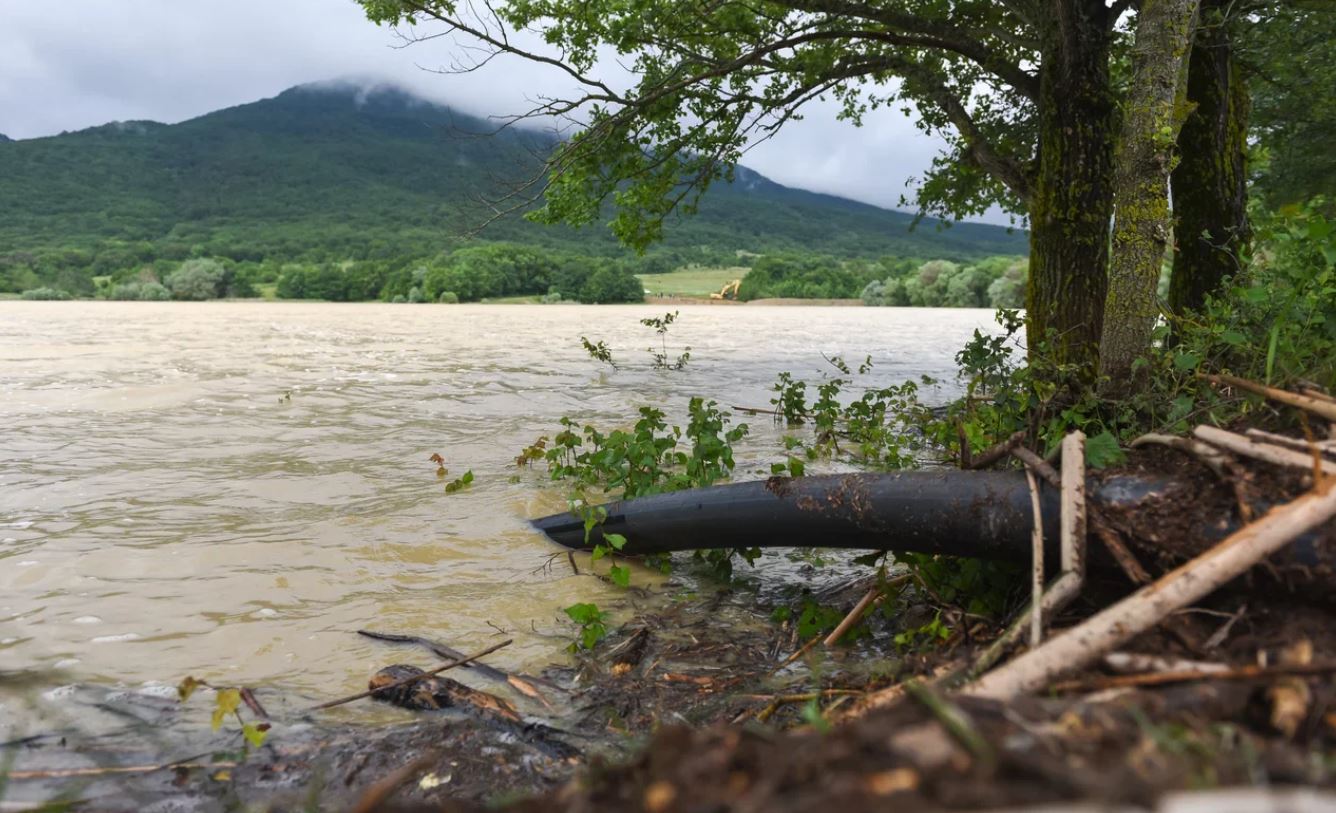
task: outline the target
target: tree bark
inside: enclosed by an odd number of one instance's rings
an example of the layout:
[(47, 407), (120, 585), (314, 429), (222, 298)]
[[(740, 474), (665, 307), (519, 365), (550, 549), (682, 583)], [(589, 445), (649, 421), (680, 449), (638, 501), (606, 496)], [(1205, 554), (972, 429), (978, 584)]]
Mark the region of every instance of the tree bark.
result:
[(1168, 303), (1174, 315), (1202, 308), (1208, 295), (1219, 290), (1224, 279), (1236, 273), (1251, 241), (1251, 229), (1248, 221), (1245, 153), (1250, 107), (1248, 88), (1235, 61), (1231, 36), (1221, 12), (1226, 0), (1202, 0), (1202, 20), (1190, 56), (1187, 98), (1192, 107), (1179, 136), (1180, 161), (1171, 176), (1173, 202), (1175, 251)]
[(1132, 73), (1115, 160), (1112, 248), (1101, 347), (1101, 374), (1107, 378), (1108, 389), (1117, 394), (1131, 390), (1143, 376), (1135, 375), (1134, 362), (1148, 351), (1158, 311), (1157, 288), (1170, 234), (1168, 181), (1172, 168), (1173, 150), (1182, 121), (1179, 102), (1186, 85), (1186, 67), (1196, 24), (1199, 0), (1141, 0), (1132, 61)]
[(1115, 106), (1109, 76), (1111, 34), (1106, 21), (1108, 12), (1100, 0), (1053, 0), (1040, 30), (1044, 43), (1040, 81), (1038, 165), (1030, 206), (1031, 236), (1030, 272), (1027, 293), (1027, 339), (1031, 354), (1048, 351), (1058, 363), (1074, 364), (1083, 383), (1093, 381), (1097, 367), (1106, 289)]

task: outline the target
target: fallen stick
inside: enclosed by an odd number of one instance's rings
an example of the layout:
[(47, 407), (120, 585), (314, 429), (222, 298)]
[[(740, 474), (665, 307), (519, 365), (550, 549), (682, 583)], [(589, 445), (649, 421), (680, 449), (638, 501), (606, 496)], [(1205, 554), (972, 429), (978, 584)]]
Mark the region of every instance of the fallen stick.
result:
[[(966, 668), (951, 675), (944, 683), (951, 686), (978, 679), (1019, 642), (1028, 622), (1031, 626), (1032, 647), (1039, 644), (1035, 639), (1035, 619), (1057, 613), (1077, 595), (1084, 583), (1085, 567), (1086, 525), (1084, 491), (1084, 433), (1072, 432), (1062, 443), (1064, 466), (1062, 474), (1053, 473), (1062, 492), (1061, 505), (1061, 573), (1051, 586), (1043, 587), (1041, 566), (1035, 572), (1037, 594), (1033, 595), (1030, 603), (1003, 633)], [(1035, 525), (1041, 521), (1036, 508)], [(1026, 472), (1038, 470), (1038, 466), (1030, 466)], [(1036, 456), (1035, 461), (1048, 465)]]
[(422, 672), (400, 681), (345, 697), (313, 706), (304, 711), (308, 712), (327, 709), (345, 704), (377, 694), (394, 690), (417, 682), (421, 680), (478, 659), (494, 652), (512, 643), (512, 639), (508, 639), (471, 655), (457, 659), (428, 671)]
[(1138, 653), (1112, 652), (1105, 656), (1103, 660), (1105, 666), (1119, 673), (1130, 674), (1183, 672), (1190, 671), (1219, 673), (1228, 671), (1232, 668), (1227, 664), (1188, 660), (1188, 659)]
[(972, 694), (1004, 698), (1040, 690), (1062, 675), (1087, 666), (1111, 650), (1160, 623), (1172, 613), (1194, 603), (1243, 573), (1299, 536), (1336, 516), (1336, 487), (1307, 493), (1228, 537), (1211, 550), (1191, 560), (1123, 600), (985, 676), (965, 690)]
[(1007, 439), (995, 445), (975, 456), (971, 455), (970, 463), (966, 468), (978, 470), (989, 467), (1008, 455), (1019, 446), (1026, 436), (1025, 431), (1017, 431)]
[(1133, 449), (1153, 444), (1165, 446), (1190, 455), (1199, 460), (1222, 478), (1227, 477), (1225, 452), (1216, 447), (1194, 438), (1154, 433), (1148, 433), (1137, 438), (1129, 444)]
[(1175, 671), (1109, 676), (1095, 678), (1063, 681), (1052, 684), (1051, 690), (1059, 692), (1082, 691), (1099, 691), (1108, 689), (1146, 687), (1188, 682), (1217, 680), (1232, 681), (1261, 680), (1278, 677), (1324, 675), (1336, 673), (1336, 663), (1312, 663), (1302, 664), (1265, 666), (1251, 665), (1221, 669), (1191, 669)]
[[(556, 685), (538, 678), (506, 671), (481, 662), (464, 664), (464, 667), (492, 680), (506, 683), (525, 695), (538, 700), (550, 708), (551, 704), (539, 690), (535, 684), (542, 684), (549, 688), (560, 689)], [(385, 633), (358, 629), (357, 634), (371, 639), (395, 643), (409, 643), (421, 646), (444, 659), (456, 659), (464, 657), (462, 653), (446, 645), (419, 636)]]
[(1045, 585), (1043, 518), (1039, 494), (1039, 487), (1032, 470), (1027, 468), (1026, 472), (1027, 482), (1030, 490), (1034, 529), (1032, 533), (1032, 588), (1030, 628), (1030, 645), (1035, 648), (1042, 643), (1043, 631), (1043, 615), (1042, 608)]
[(1301, 394), (1314, 399), (1331, 403), (1336, 404), (1336, 398), (1330, 394), (1320, 390), (1310, 387), (1301, 387)]
[(854, 607), (836, 627), (823, 641), (823, 645), (828, 648), (833, 647), (843, 635), (857, 623), (872, 605), (881, 592), (879, 588), (875, 587), (870, 590), (858, 601)]
[(1221, 374), (1200, 374), (1201, 378), (1219, 386), (1231, 386), (1260, 395), (1272, 400), (1309, 411), (1331, 421), (1336, 422), (1336, 402), (1311, 396), (1271, 387), (1231, 375)]
[(912, 578), (912, 574), (905, 573), (887, 580), (884, 585), (878, 585), (869, 590), (831, 633), (823, 639), (823, 645), (828, 648), (834, 646), (842, 636), (860, 620), (882, 594), (884, 590), (903, 585)]
[[(1150, 575), (1108, 522), (1095, 504), (1087, 505), (1087, 512), (1091, 528), (1108, 550), (1129, 580), (1136, 584), (1147, 584), (1150, 580)], [(1012, 449), (1011, 454), (1033, 469), (1052, 486), (1060, 489), (1062, 485), (1061, 478), (1056, 469), (1042, 458), (1024, 447)]]
[(1311, 455), (1315, 449), (1325, 457), (1336, 457), (1336, 442), (1328, 440), (1311, 442), (1306, 439), (1277, 434), (1254, 428), (1249, 428), (1245, 433), (1247, 437), (1257, 442), (1269, 443)]
[(1311, 451), (1304, 453), (1262, 442), (1218, 428), (1203, 425), (1196, 427), (1193, 431), (1194, 436), (1203, 441), (1243, 456), (1269, 463), (1294, 468), (1313, 470), (1320, 467), (1322, 472), (1329, 475), (1336, 474), (1336, 462), (1326, 461), (1314, 456)]

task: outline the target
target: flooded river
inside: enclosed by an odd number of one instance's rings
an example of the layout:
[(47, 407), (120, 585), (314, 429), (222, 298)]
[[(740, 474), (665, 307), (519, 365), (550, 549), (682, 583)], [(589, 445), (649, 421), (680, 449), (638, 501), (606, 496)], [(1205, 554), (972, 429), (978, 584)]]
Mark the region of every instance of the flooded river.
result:
[[(564, 492), (543, 470), (517, 471), (514, 455), (566, 415), (607, 426), (628, 423), (638, 405), (658, 404), (680, 423), (690, 395), (709, 395), (725, 403), (766, 407), (777, 372), (815, 379), (825, 366), (821, 353), (877, 363), (866, 383), (879, 385), (927, 375), (949, 378), (954, 354), (977, 327), (992, 327), (990, 312), (970, 310), (686, 306), (669, 334), (669, 350), (691, 345), (691, 364), (682, 372), (652, 371), (645, 350), (655, 338), (637, 319), (663, 313), (663, 306), (416, 306), (368, 304), (15, 302), (0, 302), (0, 679), (0, 732), (41, 728), (42, 706), (59, 686), (168, 687), (188, 674), (221, 683), (274, 687), (317, 700), (360, 689), (374, 670), (406, 655), (352, 634), (362, 627), (424, 635), (470, 652), (509, 636), (516, 642), (492, 658), (500, 666), (535, 671), (560, 658), (572, 631), (559, 609), (576, 601), (616, 603), (616, 589), (563, 567), (543, 568), (552, 547), (525, 519), (565, 509)], [(779, 455), (779, 433), (764, 419), (736, 416), (755, 430), (739, 447), (739, 478), (759, 477)], [(468, 490), (447, 496), (428, 457), (441, 453), (453, 477), (471, 469), (477, 480)], [(615, 373), (587, 358), (580, 336), (607, 341), (624, 367)], [(955, 391), (949, 382), (926, 398), (943, 400)], [(776, 555), (761, 561), (760, 570), (786, 562)], [(365, 703), (348, 715), (376, 713)]]

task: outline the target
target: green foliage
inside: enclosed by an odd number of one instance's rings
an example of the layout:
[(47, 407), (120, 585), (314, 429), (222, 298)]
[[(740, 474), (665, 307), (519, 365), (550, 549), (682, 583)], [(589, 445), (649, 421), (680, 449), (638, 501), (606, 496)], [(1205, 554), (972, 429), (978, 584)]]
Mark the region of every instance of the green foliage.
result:
[(587, 337), (581, 336), (581, 344), (591, 359), (606, 364), (616, 370), (617, 366), (613, 358), (610, 348), (601, 340), (596, 343), (592, 343)]
[(227, 273), (222, 263), (213, 259), (193, 259), (185, 262), (174, 272), (167, 277), (165, 284), (175, 299), (202, 301), (217, 298), (227, 293)]
[[(854, 382), (846, 376), (825, 379), (817, 384), (817, 400), (809, 403), (806, 397), (808, 382), (794, 379), (789, 372), (781, 372), (772, 388), (777, 395), (769, 401), (775, 406), (776, 420), (791, 426), (811, 425), (813, 433), (805, 455), (810, 459), (842, 453), (849, 462), (866, 468), (883, 469), (911, 468), (917, 465), (915, 454), (925, 449), (925, 427), (933, 420), (931, 412), (917, 401), (918, 386), (913, 382), (865, 390), (857, 397), (843, 402), (843, 394)], [(806, 465), (791, 455), (784, 463), (771, 465), (773, 473), (787, 472), (800, 477)], [(838, 357), (829, 361), (842, 372), (853, 375), (847, 364)], [(785, 443), (790, 450), (803, 445), (803, 441), (791, 436)], [(871, 370), (870, 359), (858, 368), (861, 375)]]
[[(172, 126), (146, 122), (112, 124), (50, 138), (0, 142), (0, 294), (46, 287), (91, 297), (95, 275), (126, 283), (146, 268), (163, 280), (184, 260), (209, 257), (233, 265), (252, 283), (275, 283), (283, 266), (302, 265), (314, 288), (295, 294), (292, 279), (282, 296), (348, 301), (409, 299), (411, 267), (442, 265), (442, 255), (461, 248), (458, 237), (487, 217), (477, 197), (497, 197), (559, 142), (533, 130), (512, 127), (486, 139), (469, 135), (494, 130), (492, 124), (385, 87), (374, 90), (333, 84), (289, 89), (275, 98), (227, 109)], [(886, 252), (967, 258), (1024, 249), (1024, 236), (991, 226), (963, 224), (947, 232), (909, 231), (912, 216), (778, 186), (751, 173), (747, 186), (719, 186), (696, 220), (682, 222), (661, 248), (642, 259), (621, 247), (609, 233), (542, 227), (512, 217), (492, 223), (483, 234), (488, 241), (524, 246), (543, 255), (583, 257), (582, 268), (553, 282), (565, 300), (638, 301), (629, 277), (695, 264), (737, 265), (737, 251), (814, 250), (841, 256), (878, 256)], [(511, 294), (460, 289), (423, 290), (434, 302), (443, 290), (453, 290), (462, 300)], [(534, 286), (519, 293), (542, 295), (550, 290)], [(251, 296), (237, 289), (218, 295)], [(343, 272), (337, 281), (325, 267)], [(597, 274), (605, 262), (615, 270)]]
[(646, 349), (653, 359), (653, 365), (654, 369), (673, 370), (682, 370), (690, 360), (690, 349), (688, 345), (674, 360), (670, 360), (666, 345), (666, 336), (670, 327), (676, 320), (680, 311), (668, 312), (662, 317), (652, 317), (640, 319), (640, 324), (654, 329), (661, 341), (661, 347), (657, 350), (651, 347)]
[(992, 257), (972, 265), (962, 265), (940, 259), (921, 264), (913, 273), (889, 276), (869, 283), (862, 289), (862, 297), (866, 305), (933, 307), (969, 307), (1018, 308), (1024, 304), (1028, 265), (1022, 257)]
[(569, 649), (573, 652), (580, 648), (587, 650), (592, 649), (597, 643), (605, 638), (607, 634), (606, 622), (609, 614), (600, 610), (597, 605), (590, 603), (578, 603), (567, 607), (563, 611), (570, 619), (580, 626), (580, 631), (578, 640), (570, 645)]
[(942, 619), (940, 611), (934, 615), (933, 619), (925, 624), (897, 633), (893, 639), (895, 644), (902, 649), (911, 650), (930, 648), (948, 639), (951, 634), (951, 629)]
[(109, 287), (106, 298), (113, 300), (121, 300), (164, 301), (172, 298), (171, 292), (163, 285), (155, 281), (142, 282), (132, 281), (133, 282), (117, 283)]
[(209, 688), (215, 690), (215, 701), (210, 718), (210, 724), (213, 731), (219, 731), (229, 718), (235, 718), (240, 727), (240, 732), (245, 743), (241, 752), (243, 758), (250, 748), (259, 748), (263, 746), (271, 729), (271, 724), (265, 721), (257, 722), (244, 720), (240, 712), (243, 702), (242, 689), (229, 687), (214, 687), (207, 683), (188, 675), (177, 687), (178, 700), (186, 704), (198, 688)]
[(777, 254), (760, 257), (743, 279), (737, 298), (744, 301), (766, 298), (856, 298), (878, 271), (880, 266), (857, 262), (842, 262), (835, 257), (798, 254)]
[(468, 487), (473, 483), (475, 478), (471, 470), (467, 470), (461, 477), (451, 481), (445, 485), (445, 493), (450, 494), (455, 493)]
[[(732, 446), (748, 432), (746, 424), (730, 426), (727, 414), (720, 411), (716, 402), (693, 397), (688, 405), (689, 419), (685, 432), (678, 426), (669, 427), (661, 410), (646, 406), (639, 409), (640, 417), (630, 432), (618, 429), (605, 433), (588, 424), (577, 434), (577, 424), (569, 418), (562, 418), (562, 430), (554, 436), (550, 447), (543, 452), (552, 479), (570, 481), (580, 491), (591, 489), (620, 493), (622, 499), (709, 485), (728, 477), (734, 466)], [(691, 443), (689, 452), (678, 447), (684, 436)]]
[(978, 559), (913, 553), (902, 553), (894, 555), (897, 561), (909, 567), (919, 581), (934, 597), (948, 604), (959, 607), (972, 614), (996, 618), (1004, 614), (1011, 604), (1022, 581), (1024, 569), (1018, 565)]
[[(1255, 177), (1254, 188), (1271, 208), (1302, 203), (1320, 195), (1331, 196), (1336, 188), (1336, 99), (1330, 89), (1336, 85), (1336, 15), (1327, 3), (1280, 3), (1264, 5), (1241, 19), (1229, 22), (1235, 32), (1242, 61), (1247, 65), (1251, 100), (1251, 172)], [(1336, 215), (1336, 198), (1329, 197), (1322, 206), (1328, 215)]]
[(42, 287), (23, 291), (21, 295), (22, 299), (27, 300), (68, 300), (72, 298), (72, 295), (63, 289), (57, 289)]

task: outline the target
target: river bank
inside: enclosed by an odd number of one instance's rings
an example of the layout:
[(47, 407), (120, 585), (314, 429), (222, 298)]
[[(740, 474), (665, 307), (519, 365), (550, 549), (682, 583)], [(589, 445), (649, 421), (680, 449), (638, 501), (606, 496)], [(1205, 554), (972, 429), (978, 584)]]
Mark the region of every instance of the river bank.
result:
[[(951, 634), (943, 639), (900, 639), (944, 607), (914, 579), (904, 582), (888, 611), (866, 616), (866, 636), (832, 647), (800, 634), (797, 619), (775, 620), (793, 595), (742, 588), (663, 601), (647, 589), (629, 595), (632, 616), (587, 654), (543, 671), (538, 699), (458, 670), (448, 673), (513, 705), (520, 717), (498, 716), (492, 703), (460, 702), (390, 726), (332, 726), (264, 686), (256, 688), (280, 732), (259, 750), (213, 763), (204, 758), (156, 771), (143, 737), (150, 729), (177, 741), (167, 752), (190, 753), (185, 713), (174, 701), (118, 698), (111, 704), (140, 709), (144, 730), (95, 743), (38, 739), (24, 745), (16, 766), (17, 790), (52, 792), (76, 782), (81, 795), (107, 803), (166, 801), (204, 811), (239, 804), (288, 805), (316, 799), (322, 808), (468, 810), (827, 810), (832, 803), (859, 809), (988, 809), (1062, 803), (1156, 810), (1177, 792), (1215, 788), (1304, 786), (1308, 796), (1263, 796), (1250, 811), (1285, 797), (1292, 804), (1326, 804), (1316, 789), (1336, 787), (1336, 633), (1335, 521), (1327, 520), (1294, 547), (1118, 647), (1116, 655), (1067, 674), (1037, 695), (1002, 701), (952, 692), (934, 683), (972, 663), (1002, 635), (1005, 626), (946, 607)], [(1194, 457), (1143, 449), (1098, 479), (1138, 478), (1164, 484), (1107, 517), (1155, 579), (1210, 549), (1239, 520), (1240, 498), (1257, 513), (1302, 497), (1315, 486), (1302, 469), (1248, 462), (1225, 479)], [(1094, 565), (1078, 601), (1052, 619), (1050, 637), (1125, 599), (1134, 587), (1115, 566)], [(818, 598), (823, 604), (851, 611), (875, 579), (831, 580)], [(434, 663), (420, 647), (380, 647), (378, 663)], [(126, 771), (131, 740), (138, 740), (143, 774)], [(149, 724), (146, 705), (165, 715)]]

